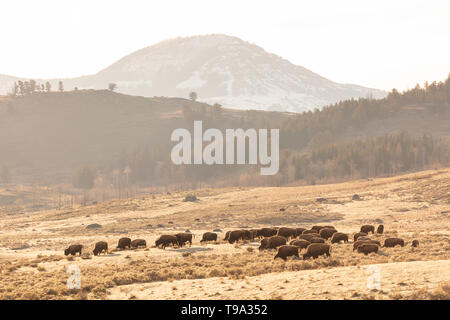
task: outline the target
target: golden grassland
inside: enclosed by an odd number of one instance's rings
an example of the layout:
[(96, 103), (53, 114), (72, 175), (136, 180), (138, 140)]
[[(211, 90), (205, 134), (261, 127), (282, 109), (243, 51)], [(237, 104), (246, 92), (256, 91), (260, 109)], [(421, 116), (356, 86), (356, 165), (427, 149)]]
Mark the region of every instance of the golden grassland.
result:
[[(160, 194), (70, 209), (15, 213), (0, 211), (0, 299), (29, 299), (182, 298), (203, 298), (320, 299), (339, 298), (362, 299), (449, 299), (450, 274), (439, 271), (450, 259), (450, 169), (426, 171), (397, 177), (355, 181), (337, 184), (298, 187), (205, 189), (168, 194)], [(223, 239), (224, 231), (239, 228), (257, 228), (265, 226), (310, 226), (323, 223), (332, 224), (339, 230), (354, 235), (362, 224), (384, 224), (386, 233), (372, 237), (381, 241), (387, 237), (396, 236), (406, 239), (406, 247), (381, 248), (378, 254), (362, 255), (352, 250), (352, 243), (332, 245), (331, 257), (308, 260), (289, 258), (287, 262), (273, 259), (275, 251), (259, 251), (256, 241), (231, 245), (221, 240), (205, 245), (199, 243), (202, 232), (220, 229), (219, 238)], [(356, 274), (369, 265), (388, 266), (392, 281), (377, 292), (359, 288), (353, 290), (349, 284), (316, 285), (324, 272), (331, 272), (336, 279), (350, 272)], [(184, 232), (187, 228), (196, 235), (192, 247), (161, 249), (151, 247), (160, 234)], [(123, 236), (146, 239), (149, 247), (145, 249), (114, 251), (118, 239)], [(68, 289), (66, 283), (69, 276), (67, 267), (74, 264), (81, 269), (81, 289)], [(85, 254), (81, 257), (64, 257), (63, 248), (79, 242), (85, 246)], [(103, 256), (91, 256), (95, 241), (106, 240), (110, 247), (110, 253)], [(409, 279), (413, 276), (402, 274), (409, 268), (418, 273), (433, 274), (441, 272), (430, 280)], [(305, 286), (305, 280), (316, 292), (310, 294), (293, 289)], [(196, 202), (183, 202), (184, 198), (190, 192), (200, 199)], [(101, 224), (101, 229), (87, 230), (86, 226), (93, 223)], [(420, 247), (412, 248), (410, 244), (413, 239), (419, 239)], [(351, 201), (355, 192), (361, 197), (361, 201)], [(203, 288), (211, 288), (206, 294), (198, 295)], [(280, 289), (273, 284), (274, 279), (279, 283), (284, 283)], [(218, 290), (222, 282), (231, 287)], [(362, 276), (354, 280), (363, 283), (366, 279)], [(156, 288), (144, 289), (156, 283)], [(197, 290), (189, 290), (194, 284)]]

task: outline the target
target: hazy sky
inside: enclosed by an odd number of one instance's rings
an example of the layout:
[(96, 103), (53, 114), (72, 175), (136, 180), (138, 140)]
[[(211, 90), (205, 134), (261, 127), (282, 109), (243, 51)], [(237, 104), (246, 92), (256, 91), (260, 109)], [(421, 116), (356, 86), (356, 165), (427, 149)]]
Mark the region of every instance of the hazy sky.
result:
[(425, 81), (444, 80), (450, 71), (450, 0), (410, 1), (310, 1), (253, 1), (247, 0), (207, 1), (161, 1), (78, 0), (74, 1), (49, 0), (29, 1), (1, 0), (0, 5), (0, 74), (39, 78), (50, 77), (70, 77), (95, 73), (131, 52), (169, 38), (199, 34), (222, 33), (239, 37), (334, 81), (345, 83), (351, 83), (388, 90), (394, 87), (404, 89)]

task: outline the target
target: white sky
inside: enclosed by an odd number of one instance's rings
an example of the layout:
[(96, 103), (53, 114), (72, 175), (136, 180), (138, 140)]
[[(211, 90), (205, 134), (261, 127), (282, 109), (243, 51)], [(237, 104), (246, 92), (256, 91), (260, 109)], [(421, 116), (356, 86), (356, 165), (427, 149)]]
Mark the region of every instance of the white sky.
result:
[(445, 79), (450, 71), (450, 0), (406, 1), (310, 1), (268, 1), (232, 0), (220, 1), (206, 0), (174, 1), (168, 0), (150, 1), (88, 0), (66, 1), (56, 0), (1, 0), (0, 5), (0, 74), (39, 78), (71, 77), (95, 73), (131, 52), (169, 38), (199, 34), (222, 33), (239, 37), (334, 81), (390, 90), (394, 87), (402, 90), (422, 82)]

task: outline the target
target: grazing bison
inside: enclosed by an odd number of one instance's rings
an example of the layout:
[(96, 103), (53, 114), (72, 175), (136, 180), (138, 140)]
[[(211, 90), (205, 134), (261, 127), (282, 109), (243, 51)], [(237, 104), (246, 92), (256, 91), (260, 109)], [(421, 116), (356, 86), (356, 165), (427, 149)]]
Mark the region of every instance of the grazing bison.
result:
[(396, 245), (400, 245), (402, 248), (404, 245), (404, 240), (399, 238), (387, 238), (384, 243), (384, 247), (395, 247)]
[(370, 244), (364, 243), (357, 248), (358, 252), (363, 253), (366, 255), (373, 252), (376, 253), (378, 252), (379, 246), (375, 244)]
[(132, 241), (130, 245), (131, 245), (131, 248), (146, 247), (146, 240), (142, 239), (136, 239)]
[(131, 239), (126, 237), (124, 237), (119, 239), (117, 248), (120, 249), (131, 248)]
[(310, 238), (312, 239), (307, 241), (310, 241), (312, 243), (325, 243), (326, 240), (320, 237), (312, 237), (314, 238)]
[(102, 241), (95, 243), (95, 247), (93, 251), (93, 254), (96, 256), (103, 252), (106, 254), (108, 253), (108, 246), (107, 242), (103, 241)]
[(312, 230), (304, 230), (302, 233), (302, 235), (309, 234), (314, 234), (318, 235), (318, 231), (316, 230), (310, 229)]
[(412, 243), (412, 247), (418, 247), (419, 245), (419, 241), (417, 240), (413, 240)]
[(310, 259), (308, 258), (312, 257), (315, 259), (319, 257), (321, 255), (325, 255), (330, 256), (330, 245), (326, 244), (318, 243), (311, 243), (307, 248), (307, 250), (305, 254), (303, 254), (303, 259)]
[(284, 245), (280, 247), (279, 246), (277, 254), (275, 255), (274, 259), (279, 258), (284, 259), (282, 260), (286, 261), (288, 256), (294, 256), (299, 257), (299, 247), (294, 245)]
[(211, 241), (217, 241), (217, 234), (213, 232), (207, 232), (203, 234), (202, 239), (203, 240), (200, 240), (201, 243)]
[(302, 235), (303, 231), (307, 230), (304, 228), (295, 228), (296, 230), (296, 237), (300, 237), (298, 236)]
[(245, 234), (244, 230), (235, 230), (230, 232), (228, 240), (229, 243), (232, 244), (240, 240), (245, 240), (246, 232)]
[(364, 244), (374, 244), (380, 246), (381, 246), (381, 243), (379, 241), (375, 240), (364, 240), (358, 239), (357, 241), (353, 243), (353, 251), (357, 249), (358, 249), (358, 247)]
[(344, 233), (340, 232), (337, 232), (333, 234), (331, 241), (332, 245), (334, 243), (340, 243), (340, 241), (345, 241), (343, 242), (348, 243), (348, 235)]
[(305, 240), (300, 240), (296, 239), (294, 240), (293, 240), (288, 244), (293, 245), (299, 247), (301, 249), (306, 249), (310, 243), (309, 241)]
[(319, 232), (320, 237), (325, 238), (323, 239), (328, 239), (332, 237), (335, 232), (336, 234), (337, 230), (329, 228), (322, 228)]
[(268, 249), (274, 249), (280, 246), (285, 245), (286, 245), (287, 239), (281, 236), (273, 236), (269, 238), (265, 238), (261, 240), (261, 244), (259, 248), (259, 250)]
[(359, 232), (355, 234), (353, 240), (354, 238), (354, 242), (355, 242), (357, 241), (359, 237), (363, 236), (367, 236), (367, 233), (361, 232)]
[(282, 227), (278, 230), (277, 234), (278, 236), (282, 236), (288, 239), (297, 237), (296, 236), (296, 232), (297, 233), (295, 228)]
[(384, 225), (379, 225), (377, 228), (377, 233), (379, 234), (383, 234), (384, 230)]
[(263, 228), (258, 230), (256, 236), (259, 237), (269, 237), (274, 236), (276, 235), (278, 230), (274, 228)]
[(160, 247), (161, 246), (164, 250), (167, 246), (171, 245), (173, 246), (178, 245), (177, 239), (176, 236), (172, 235), (161, 235), (155, 242), (156, 247)]
[(70, 253), (70, 255), (76, 255), (78, 252), (81, 257), (81, 253), (83, 246), (79, 244), (76, 245), (70, 245), (66, 250), (65, 248), (64, 253), (67, 257)]
[(179, 233), (174, 236), (177, 238), (177, 242), (180, 247), (182, 247), (185, 243), (189, 242), (190, 246), (192, 245), (192, 237), (193, 237), (192, 233)]
[(374, 234), (375, 232), (375, 227), (372, 225), (363, 225), (362, 227), (361, 225), (360, 232), (362, 232), (367, 234), (371, 232)]

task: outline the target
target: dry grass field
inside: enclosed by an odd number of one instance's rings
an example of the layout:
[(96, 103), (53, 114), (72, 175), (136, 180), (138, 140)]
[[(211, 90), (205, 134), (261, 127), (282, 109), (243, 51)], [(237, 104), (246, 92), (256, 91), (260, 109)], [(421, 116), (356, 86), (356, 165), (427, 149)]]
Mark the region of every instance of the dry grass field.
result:
[[(354, 181), (337, 184), (295, 187), (267, 188), (233, 188), (200, 190), (167, 194), (161, 194), (68, 209), (12, 212), (0, 207), (0, 299), (263, 299), (450, 299), (450, 169), (425, 171), (396, 177)], [(363, 255), (352, 250), (352, 244), (332, 244), (331, 258), (274, 260), (275, 251), (258, 251), (258, 242), (246, 242), (233, 245), (221, 240), (227, 230), (279, 226), (311, 227), (316, 224), (334, 225), (339, 231), (354, 235), (362, 224), (385, 224), (385, 234), (370, 236), (381, 241), (390, 236), (405, 238), (405, 247), (383, 248), (376, 254)], [(189, 229), (195, 236), (192, 247), (159, 249), (154, 247), (154, 241), (162, 234), (172, 234)], [(116, 251), (118, 238), (125, 237), (146, 239), (148, 246), (144, 249)], [(66, 284), (70, 274), (66, 271), (74, 265), (80, 269), (81, 289), (69, 289)], [(83, 257), (67, 257), (62, 253), (68, 245), (84, 244)], [(93, 245), (100, 240), (108, 241), (110, 251), (108, 255), (92, 256)], [(200, 244), (202, 232), (220, 229), (217, 243)], [(183, 202), (186, 194), (195, 194), (199, 200), (195, 202)], [(411, 248), (412, 239), (420, 240), (420, 247)], [(102, 226), (96, 229), (86, 229), (87, 225), (96, 223)], [(353, 194), (359, 194), (360, 200), (352, 200)], [(373, 279), (379, 279), (378, 285), (373, 286)], [(0, 194), (11, 192), (0, 188)]]

